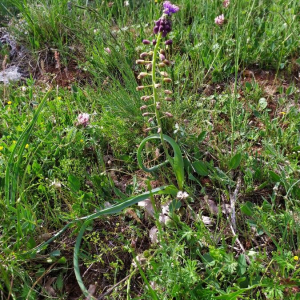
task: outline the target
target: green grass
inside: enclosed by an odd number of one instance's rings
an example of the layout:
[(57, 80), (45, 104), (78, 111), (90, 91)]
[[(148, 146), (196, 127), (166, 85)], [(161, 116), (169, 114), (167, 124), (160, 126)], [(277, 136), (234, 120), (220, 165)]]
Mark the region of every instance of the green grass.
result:
[[(129, 1), (128, 7), (121, 1), (64, 1), (52, 0), (28, 1), (6, 0), (0, 4), (0, 19), (20, 45), (27, 46), (29, 65), (25, 67), (36, 77), (6, 86), (0, 84), (0, 266), (0, 299), (70, 299), (95, 286), (95, 297), (105, 294), (104, 299), (299, 299), (300, 214), (299, 155), (300, 147), (299, 90), (298, 73), (300, 61), (299, 36), (300, 32), (299, 5), (297, 0), (251, 1), (232, 1), (227, 9), (222, 6), (222, 1), (179, 0), (180, 11), (173, 16), (172, 46), (167, 55), (173, 63), (167, 70), (172, 80), (173, 102), (162, 104), (162, 110), (172, 113), (175, 117), (162, 119), (163, 134), (172, 137), (172, 143), (163, 147), (146, 132), (147, 125), (140, 110), (142, 93), (135, 88), (143, 83), (136, 76), (145, 69), (135, 63), (141, 53), (152, 48), (141, 43), (143, 39), (152, 39), (153, 21), (161, 16), (161, 1)], [(176, 199), (176, 189), (169, 189), (162, 195), (146, 194), (152, 189), (169, 185), (181, 187), (190, 194), (187, 199)], [(165, 148), (176, 159), (182, 151), (183, 164), (166, 164), (152, 173), (147, 170), (163, 161)], [(153, 216), (135, 203), (143, 198), (143, 193), (149, 197), (154, 208)], [(90, 113), (90, 125), (78, 126), (77, 116), (81, 113)], [(169, 205), (169, 222), (160, 224), (160, 211)], [(232, 227), (232, 212), (223, 210), (233, 202), (237, 228)], [(223, 13), (226, 21), (221, 27), (214, 23), (214, 18)], [(157, 242), (152, 243), (148, 232), (157, 226)], [(0, 44), (0, 63), (10, 48)], [(105, 216), (105, 212), (112, 214), (118, 206), (123, 209), (112, 216)], [(82, 218), (93, 215), (93, 221), (85, 223)], [(106, 210), (109, 203), (117, 207)], [(110, 47), (111, 55), (104, 49)]]

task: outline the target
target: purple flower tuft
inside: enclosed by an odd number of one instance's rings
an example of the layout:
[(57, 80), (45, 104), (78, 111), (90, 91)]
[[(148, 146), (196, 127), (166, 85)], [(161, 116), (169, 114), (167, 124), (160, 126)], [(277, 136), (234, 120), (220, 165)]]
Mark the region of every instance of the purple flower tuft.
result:
[(215, 18), (215, 24), (219, 25), (219, 26), (223, 25), (225, 21), (224, 14), (220, 15)]
[(89, 120), (90, 116), (88, 113), (82, 113), (78, 115), (77, 120), (77, 122), (78, 120), (77, 125), (83, 125), (85, 127), (89, 124)]
[(163, 4), (164, 10), (163, 12), (168, 15), (170, 15), (174, 13), (177, 13), (179, 11), (179, 7), (173, 4), (169, 1), (165, 1)]

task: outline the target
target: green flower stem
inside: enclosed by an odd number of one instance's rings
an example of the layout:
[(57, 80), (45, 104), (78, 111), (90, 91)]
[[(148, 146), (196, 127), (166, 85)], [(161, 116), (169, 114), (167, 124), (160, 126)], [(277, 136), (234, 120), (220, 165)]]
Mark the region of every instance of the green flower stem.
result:
[(152, 74), (153, 92), (153, 96), (154, 102), (155, 112), (158, 128), (160, 128), (161, 129), (159, 134), (164, 151), (167, 159), (173, 167), (173, 160), (168, 151), (165, 140), (164, 141), (163, 135), (161, 121), (159, 110), (155, 107), (158, 101), (157, 88), (155, 87), (156, 83), (156, 69), (157, 53), (158, 53), (162, 35), (163, 34), (159, 33), (157, 39), (156, 44), (154, 48), (154, 51), (152, 61)]

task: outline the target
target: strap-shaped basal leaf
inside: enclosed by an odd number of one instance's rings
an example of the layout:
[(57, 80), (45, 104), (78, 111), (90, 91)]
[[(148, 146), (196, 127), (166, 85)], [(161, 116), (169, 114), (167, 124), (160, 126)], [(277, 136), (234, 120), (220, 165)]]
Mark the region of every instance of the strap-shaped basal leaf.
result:
[(84, 285), (80, 273), (79, 262), (79, 258), (80, 246), (83, 235), (89, 223), (93, 220), (101, 216), (115, 214), (120, 212), (124, 209), (148, 198), (154, 194), (176, 194), (177, 190), (175, 186), (162, 186), (152, 190), (136, 196), (133, 196), (121, 203), (84, 217), (74, 220), (70, 222), (66, 225), (57, 233), (50, 239), (39, 246), (30, 251), (30, 253), (36, 253), (42, 250), (49, 244), (56, 239), (63, 233), (72, 225), (80, 221), (84, 221), (76, 241), (73, 260), (74, 264), (74, 270), (76, 278), (81, 289), (85, 296), (90, 296), (88, 291)]
[(141, 143), (138, 149), (137, 153), (137, 157), (138, 163), (141, 169), (142, 169), (146, 172), (151, 172), (156, 171), (156, 170), (164, 165), (169, 162), (171, 165), (175, 173), (179, 189), (181, 190), (183, 189), (184, 181), (184, 165), (181, 151), (177, 143), (170, 137), (166, 135), (163, 135), (163, 140), (170, 144), (173, 149), (174, 153), (174, 157), (162, 163), (157, 165), (150, 168), (146, 168), (143, 162), (142, 157), (142, 152), (144, 147), (149, 140), (156, 139), (161, 139), (161, 136), (158, 134), (154, 134), (144, 139)]
[(77, 237), (75, 246), (73, 259), (74, 269), (75, 275), (79, 286), (86, 297), (90, 296), (88, 291), (84, 285), (82, 278), (80, 274), (79, 261), (79, 257), (80, 247), (83, 235), (85, 231), (91, 220), (92, 220), (102, 215), (109, 215), (117, 213), (130, 206), (144, 200), (148, 198), (153, 194), (168, 194), (174, 192), (175, 187), (169, 186), (162, 186), (164, 187), (159, 187), (152, 190), (144, 193), (140, 195), (132, 197), (125, 201), (120, 204), (114, 206), (80, 219), (81, 220), (85, 219), (85, 221), (81, 228), (81, 229)]

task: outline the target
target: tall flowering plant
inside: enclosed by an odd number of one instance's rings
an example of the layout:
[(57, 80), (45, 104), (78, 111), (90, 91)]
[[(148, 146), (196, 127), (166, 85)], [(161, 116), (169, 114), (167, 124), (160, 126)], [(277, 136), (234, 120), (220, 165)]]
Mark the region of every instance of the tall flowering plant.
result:
[[(172, 81), (166, 69), (172, 64), (167, 56), (166, 48), (171, 46), (173, 41), (167, 37), (172, 28), (171, 16), (179, 11), (179, 7), (168, 1), (163, 2), (163, 11), (162, 15), (154, 24), (153, 33), (155, 37), (152, 41), (144, 39), (142, 43), (153, 47), (150, 51), (141, 53), (139, 59), (135, 62), (140, 65), (144, 65), (146, 70), (139, 74), (138, 79), (142, 80), (151, 76), (151, 85), (141, 85), (137, 87), (137, 92), (148, 88), (152, 88), (152, 94), (148, 95), (143, 95), (141, 98), (146, 104), (140, 107), (143, 116), (147, 118), (148, 128), (144, 131), (149, 132), (156, 129), (157, 133), (145, 139), (141, 144), (138, 151), (138, 161), (141, 168), (148, 172), (152, 172), (163, 164), (149, 169), (144, 166), (141, 157), (141, 152), (145, 144), (148, 140), (160, 138), (161, 142), (167, 159), (165, 163), (169, 162), (173, 167), (177, 180), (178, 186), (181, 190), (183, 186), (183, 164), (181, 152), (178, 146), (173, 139), (163, 134), (161, 118), (173, 118), (173, 115), (167, 111), (161, 109), (167, 107), (166, 103), (173, 102), (172, 91), (167, 87)], [(168, 154), (167, 142), (172, 146), (174, 153), (174, 159)]]
[[(175, 173), (179, 189), (182, 190), (184, 181), (184, 171), (182, 155), (179, 147), (173, 139), (168, 136), (163, 134), (162, 130), (161, 119), (165, 117), (172, 118), (172, 114), (166, 111), (161, 112), (161, 101), (166, 101), (168, 104), (171, 100), (172, 91), (164, 87), (171, 82), (168, 73), (163, 69), (171, 64), (166, 55), (165, 47), (172, 45), (172, 40), (166, 38), (171, 29), (171, 15), (178, 12), (179, 8), (168, 1), (163, 2), (163, 14), (156, 22), (153, 30), (155, 37), (151, 43), (148, 39), (142, 42), (147, 45), (153, 44), (154, 50), (142, 53), (137, 63), (146, 66), (146, 72), (141, 72), (139, 76), (141, 80), (146, 77), (151, 77), (152, 83), (149, 87), (152, 87), (152, 94), (141, 96), (145, 103), (141, 108), (145, 117), (151, 116), (148, 120), (149, 126), (147, 132), (157, 128), (157, 133), (149, 136), (142, 141), (138, 149), (137, 155), (139, 164), (142, 169), (148, 172), (152, 172), (167, 163), (170, 163)], [(95, 299), (86, 288), (83, 282), (80, 272), (79, 258), (81, 242), (85, 231), (92, 221), (101, 216), (116, 214), (128, 207), (135, 204), (148, 199), (157, 194), (173, 195), (177, 193), (177, 199), (183, 199), (189, 196), (187, 193), (179, 192), (177, 188), (172, 186), (161, 186), (141, 194), (132, 196), (118, 204), (102, 209), (90, 215), (73, 220), (69, 222), (51, 238), (37, 247), (31, 250), (28, 254), (37, 253), (43, 250), (53, 241), (63, 234), (69, 228), (73, 225), (83, 222), (76, 240), (73, 259), (74, 267), (74, 272), (79, 286), (85, 296), (91, 299)], [(144, 166), (142, 158), (142, 151), (147, 142), (153, 139), (160, 139), (162, 143), (166, 156), (167, 160), (163, 163), (149, 169)], [(84, 113), (79, 115), (76, 124), (86, 127), (89, 123), (89, 115)], [(166, 145), (168, 143), (173, 148), (173, 157), (170, 156)], [(136, 90), (143, 90), (147, 86), (138, 86)], [(154, 108), (154, 112), (149, 111), (152, 105)], [(152, 104), (149, 103), (152, 99)]]

